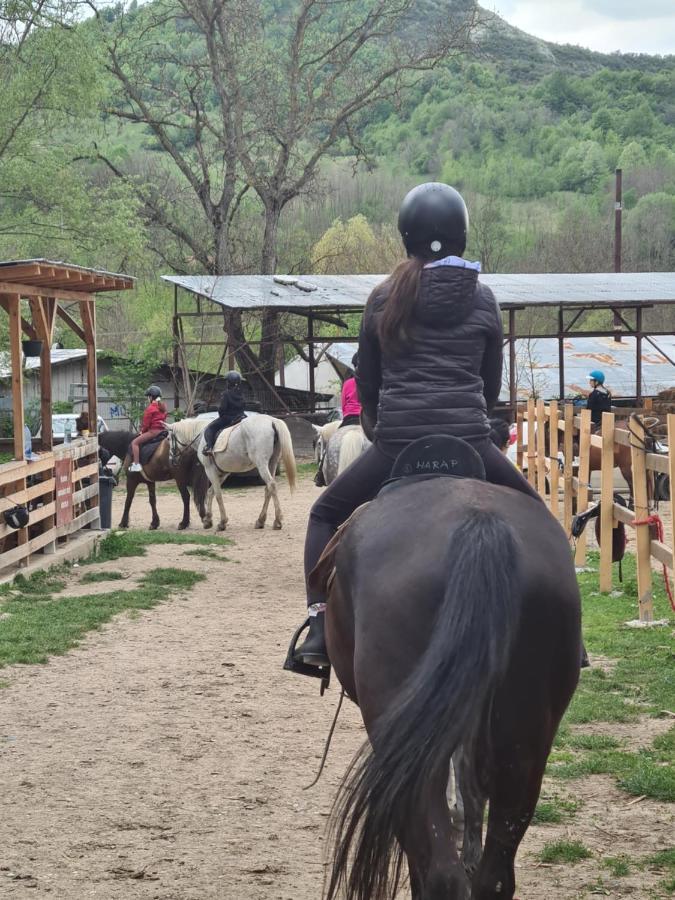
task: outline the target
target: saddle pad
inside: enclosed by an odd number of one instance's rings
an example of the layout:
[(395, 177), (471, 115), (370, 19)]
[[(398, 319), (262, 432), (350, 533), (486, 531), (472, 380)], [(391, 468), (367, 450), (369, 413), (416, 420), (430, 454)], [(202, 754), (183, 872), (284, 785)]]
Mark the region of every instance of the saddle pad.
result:
[(146, 465), (151, 459), (158, 448), (167, 437), (169, 432), (163, 431), (155, 438), (153, 440), (141, 445), (140, 450), (140, 461), (142, 465)]
[(217, 437), (213, 447), (213, 452), (225, 452), (227, 449), (232, 432), (242, 423), (237, 423), (220, 432)]

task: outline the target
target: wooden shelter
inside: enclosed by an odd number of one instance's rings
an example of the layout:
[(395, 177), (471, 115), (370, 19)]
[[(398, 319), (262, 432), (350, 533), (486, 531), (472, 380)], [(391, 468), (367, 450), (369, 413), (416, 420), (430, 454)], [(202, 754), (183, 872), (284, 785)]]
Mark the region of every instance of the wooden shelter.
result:
[[(60, 318), (85, 344), (87, 355), (87, 388), (89, 421), (97, 422), (96, 327), (95, 300), (97, 292), (131, 289), (135, 282), (133, 278), (42, 259), (24, 261), (0, 263), (0, 306), (8, 315), (12, 379), (13, 449), (14, 460), (0, 465), (0, 513), (20, 504), (29, 508), (30, 518), (27, 527), (13, 530), (0, 518), (0, 570), (17, 563), (24, 564), (35, 551), (54, 552), (58, 540), (98, 522), (98, 447), (96, 434), (53, 448), (50, 351), (56, 318)], [(41, 342), (40, 373), (41, 439), (32, 458), (25, 459), (22, 333), (28, 340)]]

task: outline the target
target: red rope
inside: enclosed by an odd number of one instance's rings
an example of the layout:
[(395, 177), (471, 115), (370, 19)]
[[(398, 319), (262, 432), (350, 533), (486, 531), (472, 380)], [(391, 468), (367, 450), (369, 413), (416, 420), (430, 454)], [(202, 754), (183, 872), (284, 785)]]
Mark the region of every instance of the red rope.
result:
[[(664, 540), (664, 529), (663, 522), (658, 514), (652, 514), (641, 520), (634, 520), (633, 525), (636, 526), (646, 525), (650, 526), (654, 525), (656, 528), (656, 539), (663, 544)], [(669, 599), (672, 610), (675, 612), (675, 600), (671, 588), (666, 565), (663, 563), (663, 574), (665, 589)]]

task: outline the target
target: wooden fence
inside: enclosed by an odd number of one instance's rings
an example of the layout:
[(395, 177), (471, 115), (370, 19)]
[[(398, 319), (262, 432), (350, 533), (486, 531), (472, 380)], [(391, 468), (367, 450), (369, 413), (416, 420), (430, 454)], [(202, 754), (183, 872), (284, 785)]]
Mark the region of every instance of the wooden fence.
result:
[[(619, 521), (635, 530), (640, 622), (650, 622), (654, 620), (652, 586), (652, 558), (666, 566), (671, 584), (675, 558), (672, 526), (669, 538), (660, 541), (655, 535), (649, 509), (654, 473), (669, 475), (671, 490), (675, 490), (675, 415), (667, 415), (668, 454), (648, 452), (645, 439), (646, 435), (642, 416), (634, 415), (621, 426), (618, 413), (603, 413), (601, 434), (592, 434), (590, 410), (576, 410), (572, 403), (560, 407), (559, 403), (529, 400), (526, 408), (517, 411), (517, 457), (519, 465), (562, 524), (567, 534), (571, 534), (573, 513), (588, 509), (592, 496), (590, 480), (592, 470), (600, 473), (599, 495), (592, 498), (601, 500), (600, 531), (600, 591), (611, 592), (613, 579), (612, 556), (612, 529)], [(614, 502), (615, 457), (624, 453), (632, 468), (634, 510)], [(586, 532), (577, 540), (575, 561), (578, 566), (585, 565), (587, 550), (587, 539)], [(524, 423), (527, 423), (527, 438), (524, 437)]]
[(80, 438), (69, 445), (62, 445), (51, 451), (42, 452), (35, 461), (14, 461), (0, 465), (0, 513), (20, 504), (29, 508), (29, 523), (25, 528), (13, 529), (0, 516), (0, 573), (12, 566), (25, 566), (32, 555), (38, 553), (49, 554), (55, 552), (57, 545), (85, 527), (97, 527), (99, 522), (98, 486), (98, 442), (96, 437)]

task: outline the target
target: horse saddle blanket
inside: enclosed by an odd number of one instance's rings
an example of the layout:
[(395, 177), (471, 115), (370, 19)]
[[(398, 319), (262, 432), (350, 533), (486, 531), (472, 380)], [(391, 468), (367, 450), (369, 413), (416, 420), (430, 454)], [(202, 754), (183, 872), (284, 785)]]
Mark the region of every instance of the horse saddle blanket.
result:
[(158, 448), (168, 436), (168, 431), (162, 431), (153, 439), (141, 445), (140, 450), (140, 459), (141, 465), (145, 465), (149, 463)]
[(234, 430), (240, 426), (241, 421), (231, 426), (224, 429), (217, 435), (213, 448), (213, 453), (217, 452), (221, 453), (226, 451), (228, 447), (230, 438)]

